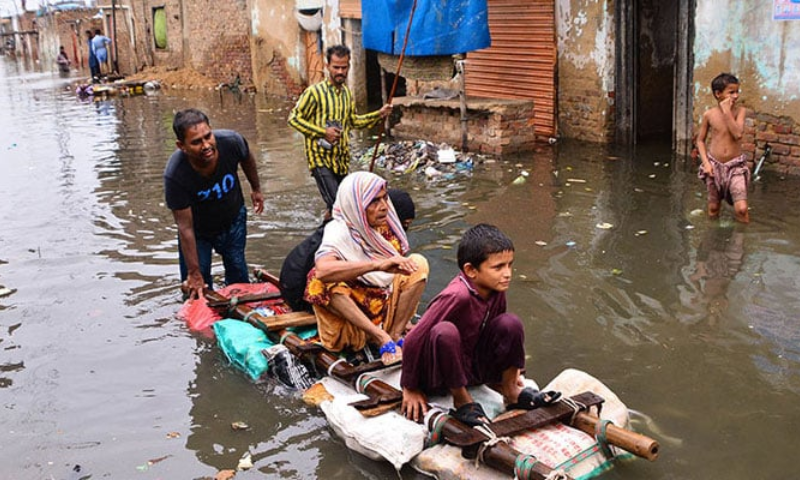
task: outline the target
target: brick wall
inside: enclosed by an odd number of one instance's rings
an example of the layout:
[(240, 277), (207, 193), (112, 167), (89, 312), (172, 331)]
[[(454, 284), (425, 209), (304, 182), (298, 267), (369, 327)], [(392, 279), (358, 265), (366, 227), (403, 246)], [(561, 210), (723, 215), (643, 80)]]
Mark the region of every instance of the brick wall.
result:
[(800, 175), (800, 126), (791, 117), (779, 117), (772, 114), (757, 113), (748, 113), (745, 126), (745, 133), (743, 139), (743, 149), (748, 155), (749, 160), (761, 157), (766, 143), (770, 144), (772, 148), (771, 156), (768, 160), (770, 169), (783, 173), (795, 175)]
[(305, 85), (295, 82), (288, 68), (286, 60), (279, 51), (275, 51), (272, 61), (269, 67), (273, 81), (265, 93), (271, 96), (290, 98), (296, 98), (304, 91)]
[[(502, 100), (469, 98), (468, 103), (468, 121), (467, 126), (469, 151), (497, 155), (533, 150), (535, 139), (533, 102), (524, 100)], [(460, 105), (458, 100), (433, 101), (410, 97), (399, 97), (394, 100), (393, 104), (401, 113), (401, 121), (391, 129), (391, 133), (395, 138), (416, 139), (424, 139), (435, 143), (444, 142), (457, 149), (461, 148), (462, 138)]]
[(221, 82), (231, 82), (238, 72), (244, 84), (252, 84), (252, 68), (250, 44), (250, 20), (246, 0), (228, 0), (224, 1), (204, 0), (186, 1), (188, 55), (191, 59), (191, 66), (208, 77)]

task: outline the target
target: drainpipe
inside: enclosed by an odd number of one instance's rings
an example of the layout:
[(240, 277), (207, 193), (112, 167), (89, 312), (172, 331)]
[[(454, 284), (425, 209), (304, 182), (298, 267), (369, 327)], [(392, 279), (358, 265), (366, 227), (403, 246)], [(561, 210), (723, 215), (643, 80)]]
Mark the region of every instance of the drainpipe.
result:
[(118, 75), (119, 74), (118, 59), (118, 41), (117, 34), (116, 11), (116, 0), (112, 0), (111, 4), (112, 14), (112, 32), (114, 48), (114, 59), (113, 61), (114, 73)]
[(456, 69), (460, 76), (460, 86), (459, 90), (461, 131), (461, 152), (468, 152), (468, 127), (466, 93), (466, 81), (465, 77), (466, 73), (466, 60), (461, 58), (456, 60)]

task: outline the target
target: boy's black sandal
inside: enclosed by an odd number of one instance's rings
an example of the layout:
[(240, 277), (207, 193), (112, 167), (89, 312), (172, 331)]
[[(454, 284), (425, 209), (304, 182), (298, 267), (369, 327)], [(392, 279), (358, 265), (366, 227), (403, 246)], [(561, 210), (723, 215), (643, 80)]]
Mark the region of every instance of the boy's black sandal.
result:
[(541, 392), (531, 387), (526, 387), (519, 394), (517, 402), (507, 406), (507, 410), (514, 410), (518, 409), (527, 410), (532, 410), (540, 407), (554, 404), (561, 398), (561, 392), (551, 390), (549, 391)]
[(457, 420), (468, 426), (472, 427), (491, 424), (481, 405), (475, 402), (471, 402), (460, 406), (458, 409), (451, 409), (448, 413)]

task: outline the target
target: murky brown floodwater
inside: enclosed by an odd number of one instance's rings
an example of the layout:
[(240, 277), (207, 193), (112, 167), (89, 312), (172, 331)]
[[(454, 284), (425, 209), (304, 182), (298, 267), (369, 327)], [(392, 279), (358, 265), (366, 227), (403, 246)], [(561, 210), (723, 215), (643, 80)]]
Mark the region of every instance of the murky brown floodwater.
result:
[[(299, 136), (285, 126), (286, 105), (207, 94), (190, 98), (165, 96), (122, 98), (96, 103), (81, 103), (55, 74), (27, 72), (6, 58), (0, 59), (0, 223), (0, 285), (15, 290), (0, 301), (0, 479), (73, 479), (72, 467), (77, 464), (93, 478), (200, 478), (234, 466), (245, 451), (252, 452), (256, 467), (236, 478), (397, 478), (392, 467), (351, 454), (331, 433), (319, 411), (305, 406), (297, 394), (273, 384), (253, 385), (222, 361), (212, 341), (189, 333), (173, 316), (179, 307), (176, 230), (162, 199), (161, 171), (173, 147), (172, 111), (194, 105), (208, 112), (215, 126), (240, 130), (256, 151), (268, 201), (265, 213), (249, 220), (248, 261), (278, 271), (283, 255), (317, 225), (323, 205), (305, 167)], [(637, 429), (662, 441), (661, 457), (655, 464), (640, 460), (619, 466), (604, 479), (740, 479), (793, 477), (800, 414), (800, 299), (800, 211), (790, 202), (800, 194), (800, 180), (766, 173), (751, 194), (752, 225), (732, 226), (730, 209), (718, 224), (690, 212), (704, 208), (703, 190), (689, 167), (663, 147), (618, 151), (588, 144), (567, 143), (476, 167), (473, 174), (430, 182), (419, 176), (394, 177), (392, 182), (413, 190), (419, 213), (411, 234), (412, 245), (431, 259), (432, 272), (426, 302), (455, 274), (453, 246), (465, 227), (480, 221), (492, 221), (511, 235), (517, 246), (516, 276), (509, 304), (527, 322), (528, 374), (543, 384), (568, 366), (586, 370), (607, 383), (629, 407), (647, 414), (653, 422), (637, 421)], [(522, 168), (532, 174), (523, 185), (511, 184)], [(232, 421), (248, 422), (251, 431), (232, 432)], [(406, 468), (403, 478), (419, 478)]]

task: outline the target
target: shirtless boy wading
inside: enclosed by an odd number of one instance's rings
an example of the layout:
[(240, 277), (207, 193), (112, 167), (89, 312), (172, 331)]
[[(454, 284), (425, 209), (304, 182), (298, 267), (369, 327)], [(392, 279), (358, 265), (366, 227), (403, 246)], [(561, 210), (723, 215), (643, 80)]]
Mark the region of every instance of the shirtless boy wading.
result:
[[(710, 218), (718, 218), (722, 199), (734, 206), (736, 220), (743, 223), (749, 223), (749, 215), (747, 201), (747, 188), (751, 174), (741, 147), (746, 109), (737, 105), (739, 94), (739, 80), (731, 74), (723, 73), (715, 78), (711, 84), (713, 94), (719, 104), (704, 113), (697, 139), (697, 145), (702, 163), (698, 176), (706, 182), (708, 193), (708, 214)], [(706, 145), (709, 135), (711, 141)]]

